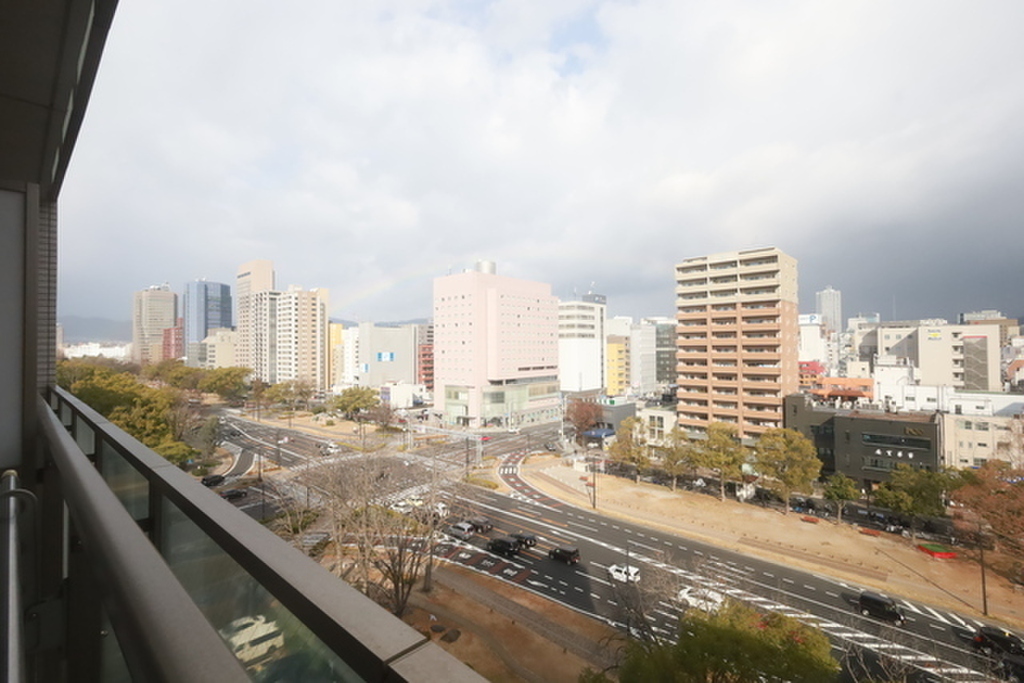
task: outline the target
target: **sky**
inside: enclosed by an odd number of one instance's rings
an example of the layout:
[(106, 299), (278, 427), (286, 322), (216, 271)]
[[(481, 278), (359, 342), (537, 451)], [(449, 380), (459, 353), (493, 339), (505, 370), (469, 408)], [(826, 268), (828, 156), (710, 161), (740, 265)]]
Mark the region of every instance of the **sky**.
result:
[(814, 293), (830, 285), (842, 292), (844, 316), (877, 311), (884, 320), (947, 317), (984, 308), (1024, 317), (1024, 39), (1024, 2), (1007, 1), (633, 0), (383, 0), (371, 2), (230, 0), (169, 3), (120, 2), (60, 201), (58, 314), (130, 320), (133, 292), (167, 281), (178, 292), (197, 278), (233, 284), (239, 265), (253, 259), (273, 259), (279, 287), (328, 288), (334, 319), (381, 322), (430, 317), (432, 279), (493, 260), (500, 275), (550, 283), (554, 295), (567, 300), (591, 291), (608, 296), (609, 315), (674, 316), (674, 265), (689, 257), (773, 245), (799, 259), (800, 312), (814, 312)]

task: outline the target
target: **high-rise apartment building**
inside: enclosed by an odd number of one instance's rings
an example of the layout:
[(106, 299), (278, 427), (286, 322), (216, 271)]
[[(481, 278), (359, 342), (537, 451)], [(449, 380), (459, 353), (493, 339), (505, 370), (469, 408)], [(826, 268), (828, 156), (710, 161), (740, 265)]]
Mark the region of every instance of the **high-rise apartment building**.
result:
[(274, 354), (274, 373), (271, 383), (290, 381), (303, 382), (318, 390), (325, 390), (328, 385), (328, 361), (327, 356), (329, 296), (328, 290), (321, 288), (306, 290), (292, 285), (286, 292), (276, 293), (276, 325), (263, 331), (270, 343), (268, 354)]
[(816, 310), (826, 335), (843, 331), (841, 292), (830, 287), (816, 293)]
[(200, 279), (186, 283), (183, 299), (183, 336), (185, 363), (191, 367), (200, 367), (204, 364), (201, 357), (203, 341), (213, 329), (226, 329), (232, 327), (232, 308), (231, 291), (228, 285)]
[(164, 360), (164, 331), (177, 325), (177, 294), (171, 291), (169, 284), (164, 283), (136, 292), (134, 296), (133, 315), (132, 361), (140, 365), (146, 365)]
[(659, 317), (644, 318), (647, 323), (654, 325), (656, 330), (655, 335), (656, 370), (655, 377), (657, 383), (663, 388), (675, 384), (677, 380), (676, 367), (676, 332), (677, 324), (675, 320)]
[(436, 278), (433, 286), (435, 407), (449, 424), (473, 426), (505, 425), (510, 426), (551, 421), (561, 418), (558, 373), (558, 303), (549, 285), (496, 275), (493, 262), (480, 262), (475, 270)]
[(605, 375), (606, 299), (604, 295), (588, 293), (578, 300), (560, 302), (558, 306), (558, 356), (560, 391), (572, 393), (604, 393), (606, 386)]
[(607, 396), (626, 396), (630, 391), (630, 383), (631, 365), (630, 361), (631, 339), (629, 335), (612, 334), (607, 337), (606, 348), (607, 367), (606, 371), (607, 381)]
[[(272, 260), (254, 260), (244, 263), (239, 267), (236, 277), (235, 291), (237, 310), (238, 347), (236, 357), (241, 366), (255, 370), (260, 361), (269, 362), (257, 357), (258, 345), (256, 335), (256, 324), (255, 317), (258, 310), (254, 297), (257, 293), (275, 291), (275, 276)], [(264, 315), (269, 312), (264, 309)]]
[(703, 432), (711, 422), (734, 423), (742, 437), (756, 437), (767, 429), (783, 425), (783, 398), (798, 389), (799, 373), (797, 357), (798, 342), (797, 261), (774, 246), (689, 258), (676, 265), (678, 393), (677, 411), (681, 427), (692, 432)]

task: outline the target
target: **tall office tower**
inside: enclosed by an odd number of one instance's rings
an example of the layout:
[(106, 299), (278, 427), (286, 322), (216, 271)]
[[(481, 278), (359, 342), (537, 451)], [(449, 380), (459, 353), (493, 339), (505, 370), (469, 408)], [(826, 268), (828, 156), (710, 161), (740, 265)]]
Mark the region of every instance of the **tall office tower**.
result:
[(184, 353), (186, 366), (201, 367), (204, 363), (201, 354), (203, 341), (213, 329), (226, 329), (232, 327), (232, 306), (230, 286), (201, 279), (186, 283), (183, 300), (184, 338)]
[(327, 358), (329, 291), (322, 288), (307, 291), (299, 287), (291, 286), (286, 292), (276, 293), (276, 324), (257, 332), (257, 339), (265, 337), (269, 340), (268, 355), (274, 355), (274, 373), (272, 383), (291, 381), (305, 382), (317, 390), (323, 391), (328, 387)]
[(558, 361), (560, 386), (562, 392), (602, 394), (606, 389), (605, 375), (606, 299), (604, 295), (588, 293), (578, 300), (558, 302)]
[[(272, 260), (252, 260), (241, 265), (236, 276), (235, 292), (237, 309), (238, 347), (236, 357), (241, 366), (255, 370), (257, 365), (257, 339), (255, 335), (256, 302), (253, 295), (260, 292), (275, 291), (275, 276)], [(269, 363), (268, 359), (263, 359), (263, 363)], [(266, 306), (268, 302), (264, 301), (262, 305)], [(270, 312), (265, 310), (264, 315)]]
[(816, 293), (816, 311), (820, 318), (823, 327), (827, 335), (843, 331), (842, 318), (841, 292), (829, 286), (825, 289)]
[(164, 360), (164, 330), (175, 327), (177, 320), (177, 295), (170, 290), (169, 284), (160, 284), (135, 293), (133, 311), (133, 328), (132, 361), (140, 365), (146, 365)]
[(736, 424), (741, 437), (755, 437), (769, 428), (783, 426), (783, 398), (797, 390), (799, 382), (798, 353), (797, 261), (773, 246), (686, 259), (676, 266), (678, 338), (678, 413), (680, 427), (692, 432), (704, 432), (708, 424), (719, 421)]
[(475, 427), (501, 425), (511, 426), (560, 420), (560, 399), (558, 377), (558, 303), (549, 285), (496, 275), (493, 262), (482, 262), (472, 271), (435, 278), (433, 290), (434, 334), (435, 408), (443, 412), (445, 422)]

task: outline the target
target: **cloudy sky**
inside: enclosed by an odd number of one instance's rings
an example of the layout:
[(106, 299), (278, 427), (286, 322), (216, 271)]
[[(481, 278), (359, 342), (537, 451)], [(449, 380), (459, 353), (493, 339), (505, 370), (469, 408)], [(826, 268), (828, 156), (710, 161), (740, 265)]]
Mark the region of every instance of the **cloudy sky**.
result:
[(814, 292), (830, 285), (843, 292), (845, 315), (874, 310), (885, 318), (954, 317), (959, 311), (993, 308), (1024, 316), (1024, 39), (1024, 2), (927, 0), (788, 1), (578, 0), (385, 0), (373, 2), (229, 0), (121, 3), (62, 195), (59, 314), (130, 319), (132, 292), (167, 281), (179, 292), (191, 278), (232, 283), (241, 262), (262, 257), (274, 260), (279, 284), (330, 288), (333, 318), (386, 321), (430, 316), (432, 279), (492, 259), (502, 275), (551, 283), (554, 294), (565, 299), (592, 289), (608, 296), (611, 315), (673, 315), (674, 264), (691, 256), (774, 244), (799, 259), (802, 312), (814, 311)]

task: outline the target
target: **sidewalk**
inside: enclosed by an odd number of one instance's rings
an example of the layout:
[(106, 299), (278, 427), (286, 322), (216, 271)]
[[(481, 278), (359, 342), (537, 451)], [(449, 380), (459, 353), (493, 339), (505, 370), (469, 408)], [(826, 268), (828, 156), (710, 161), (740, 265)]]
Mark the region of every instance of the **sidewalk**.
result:
[[(1024, 628), (1024, 592), (1017, 592), (1009, 582), (989, 571), (987, 577), (988, 617), (982, 615), (981, 577), (978, 563), (964, 559), (935, 559), (914, 547), (908, 539), (885, 533), (878, 536), (862, 535), (857, 527), (824, 519), (809, 524), (798, 512), (788, 514), (732, 500), (720, 501), (712, 495), (671, 489), (662, 485), (643, 483), (635, 484), (629, 479), (599, 473), (597, 481), (597, 511), (778, 563), (822, 573), (855, 584), (899, 595), (986, 621), (1000, 621), (1015, 629)], [(591, 508), (590, 494), (584, 482), (585, 474), (554, 456), (532, 455), (519, 472), (525, 481), (552, 497), (581, 508)]]

